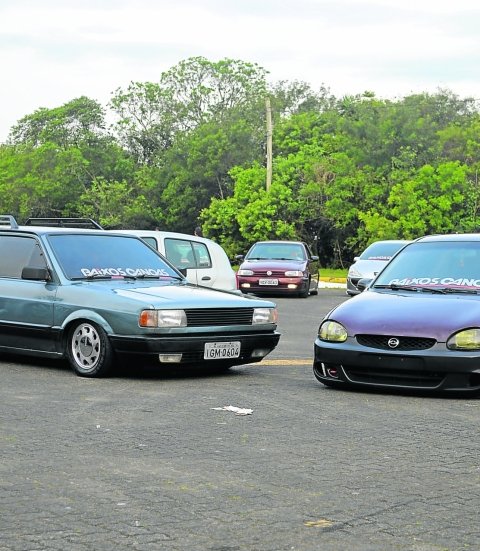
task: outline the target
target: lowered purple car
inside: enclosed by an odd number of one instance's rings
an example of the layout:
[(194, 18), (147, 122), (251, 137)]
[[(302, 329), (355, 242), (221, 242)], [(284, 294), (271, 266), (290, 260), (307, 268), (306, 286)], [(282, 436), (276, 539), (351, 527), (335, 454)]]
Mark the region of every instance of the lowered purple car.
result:
[(261, 241), (254, 244), (245, 256), (240, 255), (236, 258), (242, 262), (237, 273), (238, 285), (239, 289), (245, 293), (280, 295), (292, 295), (304, 298), (318, 293), (319, 269), (319, 257), (313, 254), (306, 243), (298, 241)]
[(325, 385), (335, 387), (410, 389), (430, 392), (435, 391), (480, 393), (480, 234), (455, 234), (423, 237), (407, 245), (384, 269), (374, 280), (361, 280), (360, 285), (366, 288), (364, 292), (336, 307), (322, 320), (314, 347), (314, 376)]

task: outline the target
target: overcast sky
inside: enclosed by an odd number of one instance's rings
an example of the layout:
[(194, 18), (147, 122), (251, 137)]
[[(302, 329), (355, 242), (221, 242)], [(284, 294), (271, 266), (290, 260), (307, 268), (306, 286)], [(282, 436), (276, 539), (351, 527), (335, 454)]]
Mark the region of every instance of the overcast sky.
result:
[(41, 107), (54, 108), (84, 94), (106, 106), (116, 88), (126, 88), (131, 81), (158, 81), (160, 74), (189, 57), (202, 56), (213, 62), (228, 58), (257, 63), (269, 72), (269, 81), (296, 80), (308, 82), (315, 90), (324, 84), (336, 97), (372, 91), (380, 98), (400, 98), (411, 93), (436, 91), (445, 87), (461, 97), (480, 98), (480, 0), (22, 0), (0, 0), (0, 142), (5, 141), (10, 129), (19, 119)]

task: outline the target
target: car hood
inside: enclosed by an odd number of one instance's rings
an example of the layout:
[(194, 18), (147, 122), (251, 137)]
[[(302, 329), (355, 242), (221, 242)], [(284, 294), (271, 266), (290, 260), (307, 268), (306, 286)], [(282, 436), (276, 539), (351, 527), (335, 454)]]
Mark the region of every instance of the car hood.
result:
[(413, 292), (383, 292), (368, 290), (350, 299), (340, 305), (330, 313), (329, 318), (339, 322), (343, 324), (351, 336), (358, 334), (368, 334), (402, 336), (412, 336), (433, 338), (440, 342), (444, 342), (455, 332), (465, 328), (480, 327), (480, 297), (475, 295), (454, 295), (420, 294)]
[(175, 285), (162, 285), (143, 282), (122, 283), (105, 282), (115, 294), (133, 300), (156, 307), (175, 308), (207, 308), (262, 307), (274, 306), (274, 303), (249, 297), (232, 292), (217, 290), (185, 284)]
[(296, 270), (304, 270), (305, 268), (306, 261), (302, 260), (251, 260), (245, 261), (241, 264), (240, 269), (246, 269), (254, 271), (265, 271), (269, 270), (274, 271), (283, 270), (281, 271)]

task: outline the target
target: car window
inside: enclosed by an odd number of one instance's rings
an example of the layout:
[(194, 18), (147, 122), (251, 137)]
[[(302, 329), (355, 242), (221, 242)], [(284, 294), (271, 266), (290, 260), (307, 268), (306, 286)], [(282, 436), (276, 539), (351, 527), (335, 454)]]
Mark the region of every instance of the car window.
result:
[(480, 287), (480, 243), (474, 242), (459, 242), (419, 242), (408, 246), (388, 264), (375, 283), (379, 285), (391, 284), (410, 285), (469, 287)]
[(404, 246), (404, 243), (392, 243), (378, 242), (370, 245), (360, 256), (360, 260), (389, 260), (398, 250)]
[(71, 279), (100, 276), (122, 277), (127, 276), (155, 276), (178, 277), (177, 273), (154, 251), (150, 248), (140, 239), (125, 236), (97, 235), (62, 234), (49, 236), (49, 241), (54, 253), (66, 276)]
[(302, 245), (293, 243), (257, 243), (251, 248), (246, 257), (249, 260), (259, 259), (288, 260), (305, 260), (305, 253)]
[(143, 236), (140, 238), (153, 248), (157, 250), (158, 250), (158, 245), (157, 240), (153, 237), (147, 236)]
[(208, 268), (212, 266), (210, 255), (207, 246), (203, 243), (188, 240), (173, 238), (167, 238), (165, 241), (165, 251), (167, 259), (177, 267), (182, 268)]
[(198, 268), (212, 268), (212, 263), (208, 248), (204, 243), (192, 242), (196, 264)]
[(25, 236), (8, 236), (2, 235), (0, 238), (0, 277), (21, 278), (22, 269), (27, 266), (42, 267), (47, 266), (38, 242), (34, 238)]

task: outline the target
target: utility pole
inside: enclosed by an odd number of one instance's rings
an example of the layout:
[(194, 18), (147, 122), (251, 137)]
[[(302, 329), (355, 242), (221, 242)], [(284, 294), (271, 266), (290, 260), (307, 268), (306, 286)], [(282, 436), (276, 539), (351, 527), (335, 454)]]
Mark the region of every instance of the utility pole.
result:
[(271, 185), (272, 179), (272, 155), (273, 157), (272, 148), (272, 117), (270, 99), (268, 96), (266, 99), (266, 135), (267, 139), (266, 156), (267, 165), (266, 166), (266, 189), (268, 193)]

